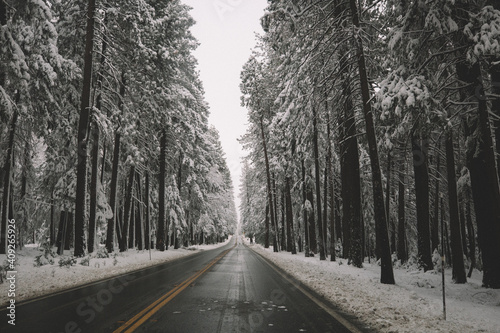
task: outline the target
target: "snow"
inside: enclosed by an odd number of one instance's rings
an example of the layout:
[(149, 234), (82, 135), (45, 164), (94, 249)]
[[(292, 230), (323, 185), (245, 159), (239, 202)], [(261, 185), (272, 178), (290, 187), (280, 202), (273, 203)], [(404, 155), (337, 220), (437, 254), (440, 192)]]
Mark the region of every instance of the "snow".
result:
[(396, 285), (385, 285), (380, 283), (380, 267), (375, 263), (365, 262), (363, 268), (359, 269), (347, 264), (346, 259), (339, 259), (335, 262), (320, 261), (318, 256), (306, 258), (302, 252), (295, 256), (285, 252), (274, 253), (272, 247), (266, 250), (260, 245), (248, 245), (295, 278), (345, 311), (353, 314), (368, 327), (380, 332), (426, 332), (500, 332), (500, 290), (481, 288), (481, 273), (476, 270), (466, 284), (453, 284), (451, 280), (451, 269), (446, 269), (446, 297), (447, 321), (443, 321), (441, 274), (434, 271), (425, 272), (413, 269), (394, 268)]
[[(112, 253), (109, 258), (96, 258), (92, 256), (87, 267), (80, 264), (85, 258), (79, 258), (76, 265), (69, 267), (60, 267), (58, 263), (60, 256), (54, 257), (54, 263), (38, 267), (34, 266), (36, 256), (42, 253), (38, 245), (32, 244), (27, 245), (23, 250), (18, 250), (16, 254), (17, 260), (16, 267), (17, 271), (16, 292), (15, 300), (18, 302), (53, 293), (111, 277), (117, 275), (181, 258), (206, 250), (217, 248), (227, 244), (230, 240), (231, 236), (225, 242), (212, 245), (195, 245), (188, 248), (170, 249), (163, 252), (155, 250), (151, 250), (151, 261), (149, 251), (129, 250), (125, 252)], [(8, 295), (8, 284), (0, 282), (0, 306), (6, 305), (9, 300)], [(4, 263), (7, 255), (0, 255), (0, 264)], [(64, 257), (68, 258), (72, 257), (70, 251), (65, 251)]]

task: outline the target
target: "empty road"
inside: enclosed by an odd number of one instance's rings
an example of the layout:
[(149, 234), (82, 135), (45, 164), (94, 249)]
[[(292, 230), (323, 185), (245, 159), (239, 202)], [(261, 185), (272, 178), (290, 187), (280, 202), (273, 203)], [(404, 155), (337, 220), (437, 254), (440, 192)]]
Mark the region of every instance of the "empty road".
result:
[(62, 332), (67, 333), (90, 332), (202, 332), (362, 332), (352, 324), (331, 309), (326, 308), (321, 300), (304, 294), (304, 287), (286, 278), (262, 258), (244, 245), (234, 240), (220, 249), (206, 251), (171, 262), (33, 301), (18, 304), (15, 327), (7, 325), (6, 312), (1, 310), (0, 332)]

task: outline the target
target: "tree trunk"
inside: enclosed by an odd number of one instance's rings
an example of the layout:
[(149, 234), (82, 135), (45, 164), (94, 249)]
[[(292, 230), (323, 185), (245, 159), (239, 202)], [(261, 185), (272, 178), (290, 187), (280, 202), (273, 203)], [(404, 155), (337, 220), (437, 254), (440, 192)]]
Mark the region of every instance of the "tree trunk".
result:
[(132, 197), (130, 210), (130, 214), (128, 236), (128, 249), (133, 249), (135, 245), (135, 237), (136, 237), (135, 233), (136, 227), (135, 228), (136, 222), (136, 216), (137, 202), (134, 196), (134, 187), (135, 182), (134, 182), (131, 189), (132, 193)]
[[(268, 200), (270, 220), (272, 226), (275, 227), (276, 225), (275, 217), (275, 213), (273, 199), (271, 183), (271, 178), (267, 146), (264, 129), (263, 119), (261, 116), (260, 120), (261, 136), (264, 153), (265, 160), (266, 176), (267, 182)], [(266, 229), (266, 234), (268, 234), (268, 229)], [(276, 251), (276, 246), (274, 246), (274, 251)], [(275, 232), (275, 237), (277, 236)]]
[(430, 232), (429, 227), (429, 189), (428, 160), (426, 152), (427, 148), (423, 142), (420, 139), (417, 134), (412, 133), (413, 164), (414, 168), (415, 182), (416, 210), (417, 214), (417, 240), (418, 262), (419, 264), (425, 271), (433, 269), (433, 265), (431, 255)]
[(482, 80), (480, 66), (478, 62), (469, 67), (465, 61), (456, 65), (458, 78), (462, 81), (468, 83), (467, 87), (463, 88), (461, 92), (462, 99), (477, 101), (477, 113), (469, 117), (465, 123), (467, 142), (466, 160), (470, 175), (474, 206), (476, 216), (479, 247), (481, 251), (483, 266), (483, 286), (497, 289), (500, 288), (500, 261), (498, 257), (500, 250), (500, 192), (492, 139), (487, 106)]
[(150, 222), (149, 197), (149, 190), (150, 192), (149, 185), (149, 173), (150, 172), (146, 171), (145, 176), (145, 192), (144, 196), (145, 204), (145, 236), (144, 234), (145, 242), (145, 249), (148, 250), (151, 248), (150, 226)]
[(120, 147), (120, 142), (121, 136), (119, 131), (115, 131), (114, 147), (113, 156), (113, 160), (111, 177), (110, 188), (110, 208), (113, 213), (113, 217), (109, 219), (107, 225), (106, 244), (106, 248), (108, 253), (112, 253), (114, 251), (114, 247), (115, 227), (118, 222), (117, 216), (118, 212), (116, 201), (117, 192), (118, 174), (119, 163)]
[(133, 234), (130, 232), (129, 227), (131, 216), (132, 195), (134, 179), (135, 170), (135, 166), (131, 165), (129, 173), (129, 177), (125, 195), (124, 212), (124, 217), (122, 235), (122, 243), (120, 246), (120, 251), (122, 252), (126, 251), (129, 244), (129, 237), (133, 238)]
[(323, 212), (323, 240), (325, 255), (327, 258), (328, 254), (328, 248), (329, 250), (328, 243), (328, 170), (325, 166), (324, 173), (323, 194), (323, 201), (324, 205)]
[[(360, 81), (367, 141), (368, 141), (370, 162), (371, 161), (373, 194), (376, 236), (379, 241), (381, 260), (381, 283), (388, 284), (395, 284), (391, 257), (387, 225), (387, 216), (385, 212), (381, 173), (379, 162), (377, 143), (370, 96), (368, 79), (366, 69), (363, 46), (361, 37), (358, 35), (356, 39), (358, 68)], [(360, 30), (360, 25), (356, 1), (354, 0), (349, 0), (353, 25)]]
[(309, 243), (310, 255), (312, 256), (317, 253), (317, 243), (316, 232), (315, 217), (315, 213), (314, 196), (312, 186), (311, 186), (307, 188), (307, 199), (310, 203), (311, 205), (311, 209), (308, 213), (308, 217), (309, 237)]
[(56, 243), (57, 249), (57, 254), (61, 256), (64, 252), (64, 251), (66, 240), (67, 218), (67, 214), (65, 210), (61, 210), (60, 215), (59, 224)]
[[(115, 225), (118, 230), (118, 219), (117, 217), (118, 211), (116, 203), (117, 192), (118, 178), (118, 174), (120, 154), (120, 147), (121, 135), (118, 128), (115, 132), (114, 144), (113, 157), (111, 178), (110, 187), (110, 208), (113, 213), (113, 217), (110, 219), (108, 219), (107, 227), (106, 242), (106, 246), (108, 253), (114, 252)], [(123, 71), (120, 84), (120, 99), (119, 106), (120, 110), (123, 110), (123, 99), (125, 95), (125, 74)], [(120, 236), (117, 238), (121, 238), (121, 234)]]
[(391, 151), (388, 151), (387, 156), (387, 173), (386, 196), (386, 209), (387, 217), (390, 227), (390, 243), (391, 253), (395, 253), (396, 251), (396, 246), (395, 235), (396, 233), (395, 226), (391, 218), (390, 209), (390, 204), (391, 182), (391, 172), (392, 156)]
[(339, 185), (337, 181), (337, 185), (338, 186), (334, 187), (333, 194), (335, 197), (335, 212), (334, 210), (335, 218), (335, 228), (336, 242), (340, 242), (340, 244), (343, 244), (343, 236), (342, 232), (343, 224), (340, 210), (341, 206), (339, 194), (337, 188), (340, 187), (340, 183)]
[(462, 284), (467, 282), (466, 278), (463, 257), (462, 238), (459, 217), (458, 192), (457, 189), (455, 164), (452, 132), (450, 128), (446, 136), (446, 149), (447, 171), (448, 194), (449, 202), (450, 225), (452, 258), (452, 278), (455, 282)]
[(161, 134), (160, 143), (160, 147), (159, 166), (160, 170), (159, 177), (159, 212), (157, 232), (156, 238), (156, 248), (161, 251), (166, 251), (166, 243), (165, 238), (168, 237), (168, 233), (165, 228), (165, 188), (166, 166), (166, 139), (167, 133), (166, 129), (163, 129)]
[[(495, 147), (497, 167), (497, 176), (500, 180), (500, 115), (500, 64), (496, 64), (490, 67), (491, 83), (491, 94), (494, 96), (491, 101), (491, 111), (495, 116), (493, 120), (494, 131), (495, 137)], [(490, 1), (496, 10), (500, 10), (500, 4), (496, 1)], [(495, 59), (497, 63), (499, 59)]]
[(265, 212), (265, 232), (266, 230), (265, 237), (265, 248), (269, 248), (270, 244), (269, 235), (269, 202), (267, 202)]
[(400, 165), (399, 174), (398, 199), (398, 244), (397, 249), (398, 259), (401, 260), (401, 263), (405, 263), (408, 259), (408, 255), (406, 250), (405, 215), (405, 164), (403, 160)]
[(275, 178), (275, 174), (273, 172), (271, 177), (272, 181), (272, 195), (274, 207), (274, 212), (275, 214), (274, 219), (275, 223), (273, 226), (274, 231), (273, 246), (273, 252), (279, 252), (280, 245), (279, 234), (279, 226), (278, 215), (277, 194)]
[(81, 98), (80, 119), (79, 117), (77, 149), (78, 154), (77, 177), (75, 209), (75, 246), (74, 253), (75, 257), (82, 257), (85, 253), (85, 238), (84, 229), (85, 225), (87, 168), (87, 153), (88, 133), (90, 109), (90, 100), (91, 86), (93, 59), (92, 59), (94, 39), (94, 26), (95, 20), (94, 16), (95, 10), (95, 0), (89, 0), (87, 14), (86, 41), (84, 60), (83, 81), (83, 88)]
[(99, 154), (99, 139), (100, 141), (99, 129), (96, 122), (94, 122), (92, 131), (93, 133), (92, 156), (92, 167), (90, 190), (90, 211), (89, 220), (88, 241), (87, 245), (88, 253), (93, 253), (95, 245), (97, 208), (98, 184), (98, 176)]
[(286, 177), (285, 184), (285, 200), (286, 212), (287, 242), (287, 251), (293, 253), (291, 254), (296, 254), (297, 252), (295, 244), (294, 236), (293, 223), (293, 211), (290, 185), (291, 181), (290, 177)]
[(467, 227), (469, 238), (469, 247), (470, 259), (471, 263), (469, 271), (467, 277), (470, 278), (472, 274), (472, 272), (476, 265), (476, 250), (474, 226), (473, 226), (471, 210), (470, 204), (470, 200), (471, 199), (467, 198), (466, 207), (466, 215)]
[(352, 103), (350, 85), (348, 78), (344, 85), (345, 104), (343, 110), (343, 118), (340, 122), (341, 126), (342, 140), (340, 146), (341, 188), (343, 208), (343, 257), (348, 259), (355, 267), (361, 267), (363, 262), (362, 253), (361, 206), (361, 186), (360, 179), (359, 156), (356, 133), (356, 127), (354, 115), (354, 109)]
[(51, 194), (51, 199), (50, 204), (51, 202), (50, 209), (50, 245), (51, 247), (55, 245), (56, 240), (55, 227), (55, 207), (54, 196), (54, 192), (52, 189)]
[[(328, 141), (327, 148), (327, 157), (326, 166), (327, 170), (325, 174), (329, 175), (328, 176), (328, 195), (330, 206), (330, 212), (329, 216), (330, 220), (330, 261), (336, 261), (335, 247), (336, 239), (335, 235), (338, 230), (335, 229), (336, 216), (335, 211), (336, 210), (335, 203), (334, 178), (333, 180), (334, 175), (332, 159), (332, 151), (331, 130), (330, 119), (328, 109), (327, 111), (327, 137)], [(325, 203), (326, 206), (326, 200)]]
[(143, 215), (142, 202), (141, 179), (140, 174), (136, 171), (136, 193), (138, 200), (136, 201), (135, 224), (136, 245), (138, 250), (144, 250), (143, 224), (143, 220), (142, 219)]
[(65, 232), (66, 230), (64, 250), (70, 250), (70, 249), (73, 244), (74, 235), (73, 230), (74, 230), (73, 219), (73, 215), (70, 211), (66, 212), (66, 227)]
[(281, 214), (282, 220), (281, 218), (282, 223), (281, 230), (281, 241), (280, 243), (282, 252), (283, 251), (288, 251), (287, 247), (286, 244), (287, 246), (285, 231), (286, 233), (285, 220), (286, 222), (285, 211), (285, 195), (283, 191), (281, 194)]
[(445, 218), (445, 210), (443, 201), (444, 199), (442, 198), (440, 199), (441, 203), (441, 222), (444, 226), (444, 230), (445, 236), (444, 234), (445, 240), (445, 245), (446, 257), (449, 258), (451, 264), (451, 257), (452, 257), (449, 239), (450, 239), (448, 229), (448, 223), (446, 223)]
[(309, 213), (306, 207), (307, 195), (306, 173), (305, 166), (305, 162), (303, 158), (301, 161), (302, 182), (303, 216), (305, 240), (305, 246), (304, 250), (305, 254), (305, 257), (309, 257), (310, 253), (310, 245), (309, 243), (310, 239), (309, 235), (308, 218)]
[(9, 132), (8, 147), (6, 153), (4, 167), (4, 176), (2, 208), (1, 233), (0, 246), (0, 254), (7, 254), (7, 226), (9, 217), (10, 205), (11, 181), (11, 177), (13, 162), (13, 156), (14, 142), (18, 117), (18, 113), (16, 109), (12, 116)]
[(467, 247), (467, 239), (466, 226), (464, 210), (464, 204), (462, 199), (461, 202), (459, 198), (459, 217), (461, 234), (462, 244), (463, 253), (468, 260), (470, 258)]
[(325, 247), (323, 231), (323, 227), (321, 199), (321, 190), (320, 167), (318, 141), (317, 118), (317, 114), (314, 106), (312, 107), (313, 117), (313, 141), (314, 149), (315, 171), (315, 187), (316, 191), (317, 221), (319, 237), (318, 241), (319, 247), (320, 260), (326, 260), (325, 251)]
[(432, 219), (431, 228), (431, 250), (433, 251), (439, 247), (439, 207), (440, 185), (440, 164), (439, 143), (436, 152), (437, 159), (436, 166), (436, 176), (435, 174), (436, 181), (434, 199), (434, 215)]
[[(90, 188), (90, 208), (89, 223), (88, 252), (90, 253), (94, 252), (96, 231), (96, 227), (98, 187), (99, 147), (100, 135), (100, 131), (95, 113), (92, 122), (93, 127), (92, 131), (93, 133), (93, 137), (91, 169), (92, 169)], [(104, 70), (107, 48), (107, 34), (104, 33), (102, 42), (99, 73), (98, 71), (96, 91), (97, 93), (96, 102), (96, 109), (101, 110), (102, 90)], [(107, 13), (104, 14), (103, 25), (105, 26), (107, 22)], [(104, 155), (103, 157), (103, 167), (104, 165)]]

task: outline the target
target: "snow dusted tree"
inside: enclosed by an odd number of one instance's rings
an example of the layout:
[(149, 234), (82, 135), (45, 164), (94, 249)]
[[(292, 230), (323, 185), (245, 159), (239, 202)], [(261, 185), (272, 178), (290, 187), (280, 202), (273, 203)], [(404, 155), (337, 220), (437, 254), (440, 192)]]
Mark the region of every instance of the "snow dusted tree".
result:
[[(3, 190), (0, 251), (5, 253), (5, 242), (7, 218), (13, 218), (12, 191), (15, 186), (12, 182), (15, 170), (13, 157), (16, 146), (16, 138), (26, 137), (27, 143), (20, 143), (20, 147), (29, 148), (30, 137), (48, 137), (58, 108), (57, 93), (54, 88), (64, 74), (73, 75), (74, 66), (61, 56), (57, 47), (57, 32), (54, 26), (53, 12), (48, 4), (43, 1), (0, 1), (1, 42), (4, 47), (0, 50), (1, 63), (0, 68), (0, 100), (1, 106), (0, 113), (3, 125), (7, 123), (8, 127), (2, 126), (3, 142), (7, 142), (3, 155)], [(26, 189), (26, 179), (23, 175), (23, 189)]]
[[(19, 177), (23, 199), (36, 193), (28, 191), (29, 173), (41, 189), (36, 192), (40, 201), (50, 201), (53, 216), (60, 210), (62, 223), (58, 232), (65, 230), (65, 249), (72, 245), (72, 226), (64, 223), (76, 204), (74, 239), (74, 256), (83, 255), (106, 238), (106, 250), (115, 251), (115, 237), (119, 241), (121, 251), (130, 247), (147, 248), (150, 244), (149, 235), (151, 231), (162, 237), (163, 250), (168, 246), (168, 219), (184, 242), (193, 242), (202, 216), (209, 217), (213, 233), (208, 235), (211, 241), (220, 240), (234, 231), (236, 220), (230, 177), (220, 145), (208, 126), (208, 109), (192, 52), (197, 44), (189, 30), (194, 22), (188, 13), (189, 8), (177, 0), (166, 3), (137, 0), (99, 2), (79, 0), (49, 3), (44, 1), (0, 2), (2, 29), (1, 38), (11, 47), (2, 49), (1, 78), (2, 124), (11, 123), (1, 128), (3, 138), (12, 137), (10, 151), (18, 150), (22, 160), (17, 164), (12, 163), (13, 158), (2, 155), (9, 168), (21, 164), (21, 171), (9, 170), (8, 184), (11, 189)], [(30, 160), (33, 142), (39, 142), (41, 159), (36, 174)], [(148, 224), (148, 217), (158, 218), (163, 208), (163, 216), (157, 226)], [(30, 139), (17, 143), (19, 129)], [(12, 195), (3, 196), (4, 204), (8, 206)], [(92, 164), (86, 163), (91, 145)], [(52, 222), (50, 229), (52, 239), (56, 228)], [(12, 208), (2, 210), (7, 214), (12, 214)], [(212, 184), (214, 174), (218, 185)]]

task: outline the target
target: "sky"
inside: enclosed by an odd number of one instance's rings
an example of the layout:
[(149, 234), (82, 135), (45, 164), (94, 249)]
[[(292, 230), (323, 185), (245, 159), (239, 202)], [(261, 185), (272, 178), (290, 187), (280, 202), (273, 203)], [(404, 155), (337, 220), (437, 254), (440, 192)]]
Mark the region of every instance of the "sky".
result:
[(250, 56), (251, 50), (256, 44), (255, 33), (263, 33), (260, 22), (267, 4), (267, 0), (183, 0), (183, 2), (193, 8), (191, 14), (197, 23), (190, 29), (200, 43), (200, 45), (194, 54), (198, 61), (198, 68), (205, 91), (205, 98), (210, 107), (210, 115), (209, 122), (217, 128), (231, 174), (235, 191), (237, 210), (239, 206), (238, 196), (241, 171), (241, 159), (245, 154), (237, 140), (245, 133), (247, 121), (246, 109), (241, 107), (239, 86), (241, 69)]

